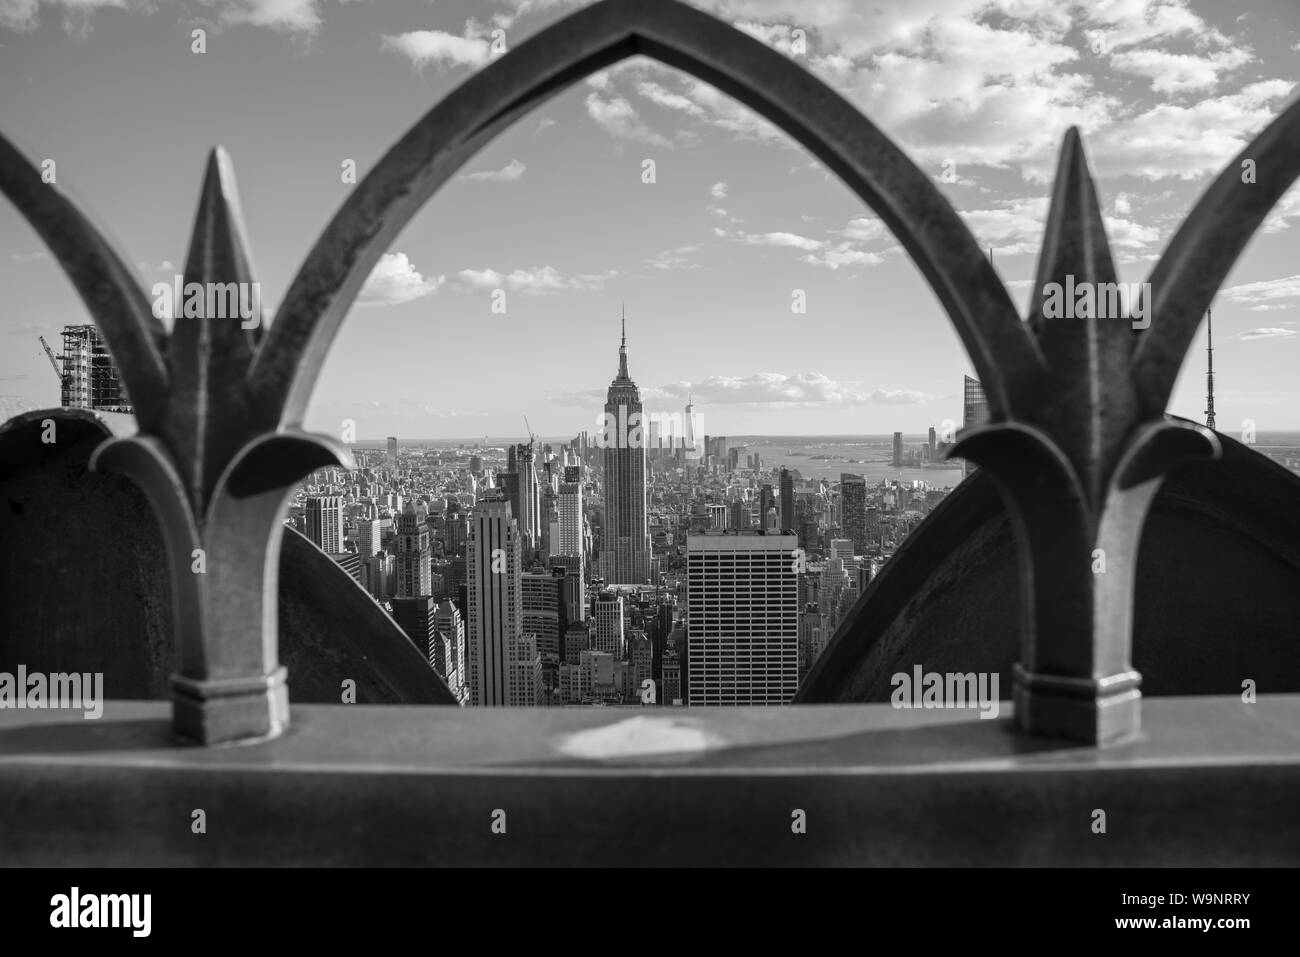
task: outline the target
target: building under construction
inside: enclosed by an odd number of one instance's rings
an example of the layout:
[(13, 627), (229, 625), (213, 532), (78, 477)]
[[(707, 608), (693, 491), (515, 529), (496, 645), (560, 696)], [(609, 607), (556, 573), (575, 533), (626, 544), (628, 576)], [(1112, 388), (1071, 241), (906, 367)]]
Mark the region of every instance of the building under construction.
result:
[(65, 407), (132, 413), (126, 390), (99, 331), (95, 325), (71, 325), (63, 327), (62, 378), (61, 404)]

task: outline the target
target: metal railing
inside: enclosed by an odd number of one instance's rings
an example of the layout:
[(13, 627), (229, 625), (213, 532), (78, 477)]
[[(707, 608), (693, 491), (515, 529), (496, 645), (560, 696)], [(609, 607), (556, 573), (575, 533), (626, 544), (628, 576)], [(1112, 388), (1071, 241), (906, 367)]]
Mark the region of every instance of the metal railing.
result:
[[(108, 344), (135, 407), (140, 434), (103, 442), (91, 464), (130, 475), (150, 497), (167, 541), (180, 662), (172, 685), (176, 731), (207, 744), (275, 735), (289, 722), (286, 676), (277, 656), (277, 575), (283, 508), (295, 482), (326, 463), (350, 464), (350, 451), (330, 437), (302, 432), (301, 421), (332, 340), (372, 268), (409, 220), (471, 156), (527, 112), (599, 68), (644, 54), (705, 80), (761, 114), (814, 154), (880, 216), (915, 262), (943, 305), (987, 392), (991, 422), (963, 434), (953, 453), (977, 462), (994, 478), (1013, 521), (1020, 566), (1021, 660), (1015, 675), (1016, 721), (1025, 732), (1101, 743), (1124, 738), (1140, 727), (1140, 677), (1131, 665), (1134, 570), (1146, 514), (1163, 478), (1182, 461), (1220, 455), (1214, 432), (1164, 415), (1175, 377), (1211, 299), (1251, 236), (1300, 172), (1300, 102), (1292, 105), (1226, 167), (1197, 204), (1149, 277), (1150, 295), (1106, 319), (1057, 320), (1039, 310), (1024, 323), (972, 235), (931, 179), (849, 102), (782, 54), (714, 17), (674, 0), (602, 0), (545, 29), (469, 78), (411, 128), (353, 191), (313, 246), (269, 327), (216, 318), (179, 319), (169, 335), (125, 259), (33, 162), (0, 135), (0, 186), (65, 268)], [(1037, 276), (1038, 289), (1055, 282), (1115, 284), (1116, 275), (1080, 137), (1072, 129), (1062, 148)], [(252, 283), (232, 167), (219, 147), (210, 156), (184, 275), (200, 284)], [(1094, 571), (1100, 550), (1106, 573)]]

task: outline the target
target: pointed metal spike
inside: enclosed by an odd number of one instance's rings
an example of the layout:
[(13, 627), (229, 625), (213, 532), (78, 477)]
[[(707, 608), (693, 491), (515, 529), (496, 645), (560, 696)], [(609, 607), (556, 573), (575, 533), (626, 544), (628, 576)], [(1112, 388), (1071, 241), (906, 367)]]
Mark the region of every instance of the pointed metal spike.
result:
[(251, 331), (262, 323), (260, 288), (255, 279), (246, 241), (232, 162), (225, 150), (217, 146), (209, 155), (184, 272), (181, 298), (176, 304), (176, 316), (169, 355), (179, 399), (176, 415), (165, 431), (186, 476), (187, 491), (200, 511), (226, 458), (242, 443), (246, 399), (243, 384), (256, 342)]
[(1051, 203), (1039, 260), (1035, 290), (1038, 294), (1032, 318), (1036, 331), (1042, 330), (1041, 292), (1049, 282), (1063, 282), (1067, 274), (1073, 275), (1076, 281), (1115, 282), (1116, 276), (1093, 179), (1089, 170), (1078, 127), (1071, 127), (1065, 134), (1058, 162)]

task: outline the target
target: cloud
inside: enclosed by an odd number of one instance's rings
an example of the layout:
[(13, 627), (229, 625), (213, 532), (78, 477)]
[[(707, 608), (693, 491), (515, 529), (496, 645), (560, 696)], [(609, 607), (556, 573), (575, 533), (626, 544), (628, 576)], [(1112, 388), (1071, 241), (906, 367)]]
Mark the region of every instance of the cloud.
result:
[(431, 295), (445, 282), (445, 276), (424, 277), (413, 266), (405, 253), (385, 253), (376, 265), (367, 279), (357, 299), (357, 304), (363, 306), (384, 306), (401, 304)]
[(714, 183), (710, 189), (710, 194), (713, 199), (720, 200), (725, 199), (728, 194), (728, 186), (726, 182), (721, 182)]
[(811, 265), (816, 265), (835, 270), (845, 266), (877, 266), (885, 261), (884, 254), (858, 249), (848, 242), (844, 242), (801, 257), (801, 261)]
[[(863, 388), (861, 383), (835, 380), (821, 373), (807, 372), (790, 375), (778, 373), (757, 373), (745, 376), (715, 376), (693, 381), (680, 381), (641, 390), (648, 408), (655, 402), (680, 406), (690, 398), (698, 409), (712, 405), (743, 405), (776, 408), (828, 408), (879, 405), (917, 404), (932, 400), (935, 396), (920, 391), (904, 389)], [(551, 392), (550, 399), (556, 404), (584, 406), (602, 403), (605, 397), (605, 389), (594, 388)]]
[(547, 265), (528, 269), (516, 269), (506, 275), (490, 268), (480, 270), (466, 269), (459, 271), (458, 277), (462, 286), (477, 290), (493, 290), (501, 288), (532, 294), (550, 294), (568, 291), (596, 291), (604, 288), (608, 281), (619, 274), (613, 270), (599, 273), (565, 276), (552, 266)]
[(1221, 291), (1220, 295), (1228, 301), (1238, 305), (1253, 306), (1265, 304), (1274, 304), (1275, 300), (1300, 297), (1300, 274), (1290, 276), (1236, 285)]
[(1152, 90), (1162, 93), (1179, 93), (1193, 90), (1212, 89), (1218, 85), (1222, 74), (1230, 72), (1255, 59), (1251, 52), (1242, 48), (1231, 48), (1207, 55), (1177, 54), (1155, 49), (1121, 51), (1110, 58), (1110, 65), (1116, 69), (1150, 78)]
[(39, 21), (37, 0), (0, 0), (0, 27), (17, 31), (25, 31), (34, 30), (37, 26)]
[(321, 21), (316, 0), (223, 0), (218, 11), (218, 20), (224, 24), (245, 24), (265, 27), (281, 32), (296, 32), (313, 33), (319, 28)]
[(1261, 327), (1242, 333), (1238, 338), (1245, 341), (1260, 339), (1289, 338), (1298, 335), (1297, 330), (1272, 327)]
[(472, 181), (501, 182), (514, 182), (519, 180), (523, 175), (526, 169), (526, 165), (517, 159), (512, 159), (512, 161), (500, 170), (483, 171), (465, 175), (460, 178)]
[(586, 96), (585, 104), (588, 114), (602, 129), (619, 139), (640, 142), (671, 149), (672, 143), (667, 138), (655, 132), (645, 124), (629, 101), (620, 96), (607, 98), (595, 91)]
[[(1236, 93), (1201, 100), (1187, 106), (1164, 102), (1111, 123), (1087, 136), (1088, 153), (1095, 172), (1102, 176), (1134, 175), (1150, 180), (1169, 178), (1191, 180), (1220, 169), (1247, 145), (1251, 138), (1269, 123), (1296, 86), (1292, 81), (1268, 80), (1249, 84)], [(1044, 179), (1051, 175), (1050, 164), (1044, 163), (1034, 173)]]
[(778, 373), (757, 373), (746, 376), (711, 376), (701, 380), (672, 383), (647, 391), (654, 398), (678, 401), (691, 397), (696, 406), (735, 404), (786, 407), (826, 407), (883, 404), (893, 405), (925, 402), (934, 397), (922, 392), (899, 389), (862, 389), (861, 383), (837, 381), (821, 373), (807, 372), (790, 375)]
[(1290, 219), (1300, 216), (1300, 181), (1286, 192), (1268, 215), (1263, 224), (1262, 231), (1266, 234), (1272, 234), (1288, 228)]
[(665, 250), (647, 259), (646, 263), (654, 268), (662, 270), (681, 269), (700, 269), (700, 265), (689, 258), (690, 254), (697, 252), (700, 248), (698, 244), (678, 246), (673, 249)]
[(412, 31), (396, 35), (382, 35), (382, 49), (391, 49), (406, 55), (418, 70), (432, 63), (438, 70), (464, 66), (481, 67), (492, 58), (491, 41), (487, 31), (471, 19), (466, 25), (462, 36), (435, 30)]

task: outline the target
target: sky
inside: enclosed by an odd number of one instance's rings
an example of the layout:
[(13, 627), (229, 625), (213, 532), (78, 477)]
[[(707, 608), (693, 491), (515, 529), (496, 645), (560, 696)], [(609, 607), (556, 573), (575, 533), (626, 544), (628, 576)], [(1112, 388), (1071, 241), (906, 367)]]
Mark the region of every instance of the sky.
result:
[[(707, 434), (915, 434), (961, 415), (961, 377), (973, 370), (936, 297), (886, 228), (864, 204), (787, 135), (703, 82), (641, 57), (585, 79), (521, 120), (471, 159), (392, 243), (344, 324), (316, 387), (305, 425), (329, 433), (353, 419), (359, 437), (477, 437), (535, 433), (557, 436), (593, 429), (616, 365), (621, 310), (626, 309), (630, 370), (649, 410), (678, 411), (690, 396)], [(492, 58), (580, 5), (562, 0), (339, 2), (332, 0), (0, 0), (0, 129), (33, 157), (55, 159), (58, 177), (138, 269), (143, 286), (170, 281), (184, 261), (207, 152), (219, 143), (232, 155), (262, 298), (273, 310), (320, 231), (351, 189), (340, 172), (351, 159), (362, 176), (420, 116)], [(1299, 94), (1300, 6), (1293, 0), (1225, 4), (1208, 0), (707, 0), (698, 4), (792, 57), (859, 107), (936, 181), (993, 259), (1021, 312), (1026, 312), (1059, 144), (1068, 126), (1080, 127), (1122, 280), (1140, 283), (1212, 177)], [(1218, 428), (1231, 433), (1247, 417), (1262, 431), (1300, 428), (1300, 191), (1293, 187), (1239, 260), (1213, 306)], [(6, 201), (0, 204), (0, 401), (56, 405), (58, 381), (37, 341), (89, 316), (35, 233)], [(1204, 418), (1204, 328), (1175, 389), (1169, 412)], [(205, 31), (206, 51), (193, 53), (193, 29)], [(505, 290), (505, 314), (491, 311), (496, 289)], [(806, 313), (791, 312), (794, 290), (806, 296)]]

